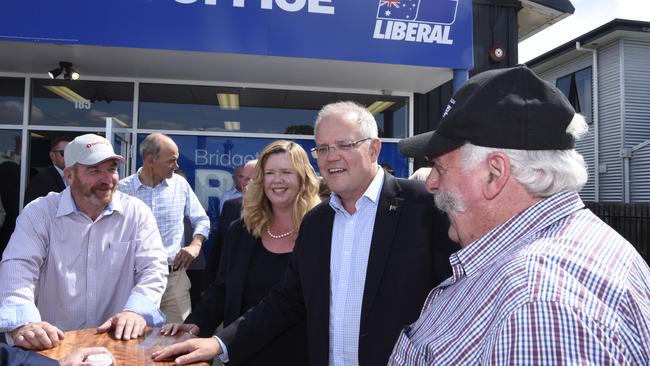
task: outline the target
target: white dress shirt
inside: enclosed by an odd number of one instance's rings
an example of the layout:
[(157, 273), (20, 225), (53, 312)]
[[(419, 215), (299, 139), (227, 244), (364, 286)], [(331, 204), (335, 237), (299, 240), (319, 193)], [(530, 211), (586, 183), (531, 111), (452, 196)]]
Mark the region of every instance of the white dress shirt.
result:
[(378, 203), (384, 179), (384, 170), (380, 168), (362, 197), (355, 203), (356, 211), (352, 214), (348, 213), (343, 207), (338, 195), (333, 194), (330, 200), (330, 206), (335, 210), (331, 247), (330, 272), (330, 285), (329, 358), (329, 364), (336, 366), (351, 366), (358, 365), (358, 352), (360, 321), (367, 267)]

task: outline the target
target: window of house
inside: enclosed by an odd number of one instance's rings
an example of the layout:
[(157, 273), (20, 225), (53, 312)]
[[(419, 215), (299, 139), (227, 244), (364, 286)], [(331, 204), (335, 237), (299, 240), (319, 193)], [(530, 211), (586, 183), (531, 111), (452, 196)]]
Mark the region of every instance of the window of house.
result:
[(557, 79), (556, 85), (565, 95), (577, 113), (583, 114), (588, 124), (592, 123), (592, 67), (587, 67), (587, 68), (580, 70)]

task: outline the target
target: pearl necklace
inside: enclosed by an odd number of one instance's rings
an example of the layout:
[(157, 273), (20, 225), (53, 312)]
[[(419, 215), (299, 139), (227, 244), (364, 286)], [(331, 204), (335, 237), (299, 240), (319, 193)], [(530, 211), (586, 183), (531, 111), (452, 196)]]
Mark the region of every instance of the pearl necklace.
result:
[(276, 235), (271, 232), (270, 230), (270, 226), (267, 226), (266, 231), (269, 236), (274, 239), (281, 239), (286, 237), (290, 235), (294, 232), (295, 229), (291, 229), (290, 231), (280, 234)]

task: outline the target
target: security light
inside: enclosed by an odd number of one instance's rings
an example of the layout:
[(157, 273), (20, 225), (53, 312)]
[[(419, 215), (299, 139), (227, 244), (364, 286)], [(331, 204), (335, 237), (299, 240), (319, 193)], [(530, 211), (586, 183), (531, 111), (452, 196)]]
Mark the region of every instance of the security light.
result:
[(64, 79), (69, 80), (75, 80), (79, 79), (80, 75), (72, 66), (72, 63), (68, 62), (60, 61), (59, 63), (59, 67), (51, 70), (48, 72), (48, 76), (52, 79), (57, 78), (62, 72)]

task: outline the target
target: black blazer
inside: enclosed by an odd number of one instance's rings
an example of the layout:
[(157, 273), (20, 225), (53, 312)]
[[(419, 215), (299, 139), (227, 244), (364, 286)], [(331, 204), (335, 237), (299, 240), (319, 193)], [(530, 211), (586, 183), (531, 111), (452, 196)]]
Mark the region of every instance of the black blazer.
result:
[[(204, 292), (201, 302), (184, 322), (199, 325), (200, 330), (199, 337), (209, 337), (214, 333), (218, 325), (223, 321), (225, 327), (240, 317), (247, 309), (242, 308), (244, 289), (252, 254), (261, 244), (260, 240), (252, 236), (243, 225), (243, 219), (238, 219), (231, 223), (225, 238), (221, 260), (217, 277)], [(229, 365), (238, 364), (244, 362), (248, 365), (263, 365), (276, 364), (302, 366), (307, 364), (307, 338), (306, 322), (302, 321), (287, 330), (251, 358), (247, 356), (229, 363)]]
[[(422, 182), (402, 180), (386, 174), (378, 205), (369, 257), (361, 314), (359, 341), (359, 364), (366, 366), (385, 365), (402, 328), (417, 319), (425, 299), (431, 289), (450, 275), (449, 255), (460, 248), (448, 239), (448, 220), (435, 208), (432, 195), (426, 191)], [(308, 334), (309, 366), (326, 366), (329, 360), (330, 261), (331, 243), (334, 212), (326, 200), (309, 212), (304, 218), (290, 264), (283, 279), (261, 303), (218, 334), (226, 345), (231, 360), (236, 360), (264, 345), (279, 332), (302, 319), (307, 318)]]
[(34, 352), (25, 350), (15, 347), (11, 347), (0, 342), (0, 365), (17, 366), (27, 365), (32, 366), (51, 366), (60, 365), (57, 361)]
[(25, 205), (39, 197), (45, 196), (50, 192), (61, 192), (66, 188), (63, 180), (54, 166), (50, 166), (38, 174), (31, 178), (25, 194)]
[(0, 196), (6, 215), (4, 223), (0, 229), (0, 259), (15, 228), (16, 219), (19, 211), (20, 166), (12, 161), (6, 161), (0, 164)]
[(207, 260), (204, 279), (206, 283), (211, 283), (215, 280), (218, 270), (225, 238), (230, 224), (241, 217), (242, 205), (242, 196), (225, 201), (220, 214), (217, 229), (215, 233), (211, 233), (210, 237), (214, 236), (212, 248), (211, 249)]

